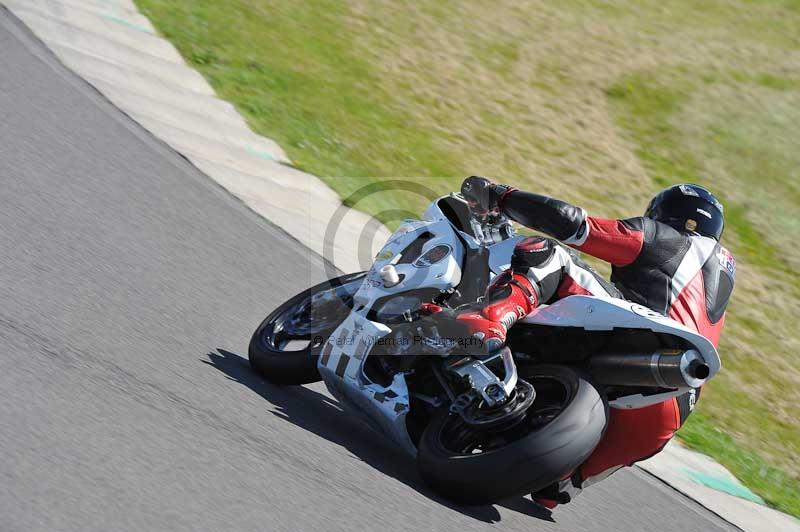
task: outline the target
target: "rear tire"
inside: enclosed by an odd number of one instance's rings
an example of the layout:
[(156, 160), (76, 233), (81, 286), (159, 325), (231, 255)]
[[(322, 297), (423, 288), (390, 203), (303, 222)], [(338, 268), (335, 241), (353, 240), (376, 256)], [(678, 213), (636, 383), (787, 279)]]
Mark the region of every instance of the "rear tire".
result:
[(580, 374), (567, 366), (543, 365), (519, 369), (521, 378), (532, 384), (538, 395), (527, 412), (525, 420), (514, 428), (498, 433), (480, 432), (465, 424), (459, 415), (450, 413), (447, 406), (436, 413), (423, 434), (418, 448), (418, 468), (423, 480), (437, 493), (458, 503), (469, 505), (490, 504), (511, 496), (528, 494), (539, 490), (569, 474), (585, 461), (600, 441), (607, 423), (608, 405), (596, 388)]
[[(266, 317), (252, 336), (248, 350), (249, 360), (252, 368), (271, 383), (283, 385), (301, 385), (321, 380), (317, 367), (318, 356), (324, 342), (315, 341), (315, 338), (326, 338), (349, 314), (352, 304), (351, 297), (360, 284), (365, 274), (362, 272), (346, 275), (326, 281), (306, 290), (286, 301)], [(308, 345), (302, 349), (290, 350), (283, 350), (287, 324), (295, 328), (290, 332), (291, 340), (309, 341)], [(319, 303), (312, 302), (312, 296), (336, 288), (336, 295), (329, 300)]]

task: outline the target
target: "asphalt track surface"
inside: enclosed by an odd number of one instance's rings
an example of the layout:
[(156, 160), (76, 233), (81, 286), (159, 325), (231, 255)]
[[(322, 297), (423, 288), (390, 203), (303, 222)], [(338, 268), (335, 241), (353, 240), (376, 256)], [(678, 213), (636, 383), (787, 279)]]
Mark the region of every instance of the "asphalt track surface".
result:
[(725, 522), (638, 469), (627, 470), (585, 491), (577, 501), (550, 514), (523, 497), (490, 507), (459, 508), (437, 498), (422, 486), (412, 465), (335, 404), (320, 385), (284, 389), (266, 384), (251, 372), (245, 358), (250, 333), (270, 309), (294, 293), (324, 277), (320, 259), (251, 211), (126, 117), (66, 69), (21, 25), (0, 7), (0, 383), (0, 531), (157, 531), (166, 530), (283, 531), (564, 530), (653, 531), (736, 530)]

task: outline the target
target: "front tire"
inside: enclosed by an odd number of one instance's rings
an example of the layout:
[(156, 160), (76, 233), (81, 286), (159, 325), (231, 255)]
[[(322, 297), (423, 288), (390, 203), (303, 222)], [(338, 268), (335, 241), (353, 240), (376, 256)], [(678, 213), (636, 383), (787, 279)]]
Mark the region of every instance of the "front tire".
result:
[(421, 438), (418, 451), (418, 468), (423, 480), (437, 493), (458, 503), (469, 505), (490, 504), (509, 497), (537, 491), (569, 474), (585, 461), (600, 441), (607, 423), (608, 411), (607, 403), (595, 387), (580, 374), (568, 367), (542, 365), (520, 370), (520, 376), (535, 387), (537, 395), (522, 422), (502, 432), (479, 431), (466, 424), (459, 415), (450, 413), (447, 406), (436, 413)]
[[(352, 296), (361, 284), (366, 273), (361, 272), (342, 276), (319, 284), (306, 290), (283, 303), (265, 318), (252, 336), (248, 350), (249, 360), (252, 368), (271, 383), (283, 385), (300, 385), (319, 381), (321, 378), (317, 368), (319, 353), (327, 337), (349, 315), (352, 305)], [(306, 343), (306, 347), (287, 349), (291, 343)]]

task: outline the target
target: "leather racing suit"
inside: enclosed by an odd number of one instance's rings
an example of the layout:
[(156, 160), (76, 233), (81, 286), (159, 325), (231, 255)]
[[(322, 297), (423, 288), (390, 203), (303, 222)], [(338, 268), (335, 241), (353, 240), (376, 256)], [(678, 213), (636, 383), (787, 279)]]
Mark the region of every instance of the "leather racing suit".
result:
[[(725, 310), (733, 288), (736, 262), (731, 254), (714, 239), (694, 233), (680, 232), (668, 225), (646, 217), (618, 220), (589, 216), (584, 210), (559, 200), (510, 188), (498, 200), (499, 210), (514, 221), (552, 237), (527, 237), (515, 246), (510, 269), (497, 277), (488, 289), (485, 304), (480, 310), (468, 312), (457, 317), (479, 338), (498, 345), (505, 341), (505, 333), (518, 320), (538, 305), (574, 294), (621, 297), (648, 307), (696, 330), (717, 346), (725, 319)], [(573, 475), (535, 497), (550, 503), (567, 502), (588, 482), (604, 478), (618, 469), (658, 453), (688, 417), (697, 399), (697, 392), (693, 391), (655, 405), (633, 410), (611, 409), (607, 431), (595, 451)], [(612, 265), (611, 285), (554, 239), (572, 248), (608, 262)]]

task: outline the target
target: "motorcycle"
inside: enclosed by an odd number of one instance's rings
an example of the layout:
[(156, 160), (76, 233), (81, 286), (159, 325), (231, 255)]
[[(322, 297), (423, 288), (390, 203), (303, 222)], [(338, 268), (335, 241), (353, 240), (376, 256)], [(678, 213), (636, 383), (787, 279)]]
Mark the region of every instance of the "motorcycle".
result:
[(513, 249), (520, 238), (504, 215), (476, 216), (458, 193), (434, 199), (420, 220), (407, 220), (391, 236), (368, 271), (344, 275), (308, 289), (282, 304), (261, 323), (250, 341), (249, 358), (252, 368), (273, 384), (296, 385), (322, 380), (335, 398), (415, 459), (420, 476), (434, 491), (460, 504), (489, 504), (513, 496), (535, 492), (563, 478), (588, 458), (602, 437), (607, 424), (609, 408), (642, 408), (699, 388), (719, 371), (721, 363), (714, 345), (700, 334), (648, 308), (620, 299), (574, 295), (535, 309), (510, 329), (505, 347), (489, 353), (470, 338), (449, 338), (434, 327), (423, 328), (420, 310), (424, 302), (454, 308), (479, 302), (492, 279), (508, 269)]

